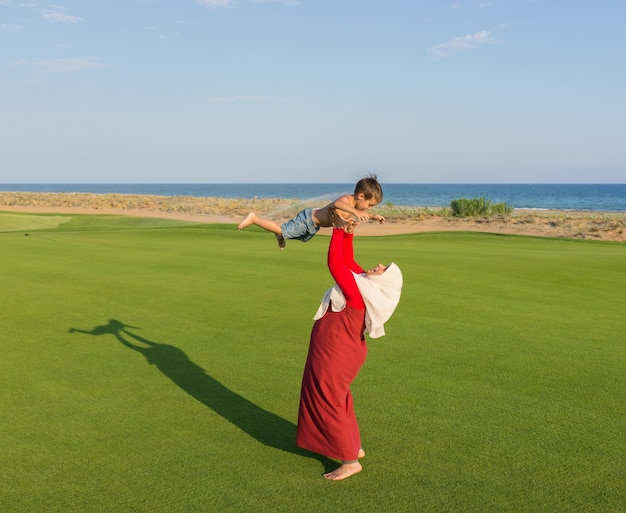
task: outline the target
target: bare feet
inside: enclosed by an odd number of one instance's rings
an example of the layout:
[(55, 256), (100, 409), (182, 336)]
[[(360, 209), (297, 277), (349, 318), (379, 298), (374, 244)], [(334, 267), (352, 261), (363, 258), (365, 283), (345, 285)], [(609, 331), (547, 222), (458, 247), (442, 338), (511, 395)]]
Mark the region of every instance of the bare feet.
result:
[(282, 235), (281, 226), (274, 221), (258, 217), (254, 212), (250, 212), (247, 216), (238, 226), (238, 230), (241, 230), (253, 224), (258, 226), (275, 234), (280, 249), (285, 249), (285, 240)]
[(361, 448), (360, 447), (357, 458), (361, 458), (365, 457), (365, 453), (363, 449)]
[(254, 212), (250, 212), (246, 218), (238, 225), (238, 230), (241, 230), (251, 225), (251, 224), (255, 224), (256, 219), (256, 215)]
[(342, 480), (362, 471), (362, 465), (357, 461), (355, 462), (347, 462), (342, 464), (338, 468), (331, 472), (327, 473), (323, 475), (325, 479), (332, 480)]

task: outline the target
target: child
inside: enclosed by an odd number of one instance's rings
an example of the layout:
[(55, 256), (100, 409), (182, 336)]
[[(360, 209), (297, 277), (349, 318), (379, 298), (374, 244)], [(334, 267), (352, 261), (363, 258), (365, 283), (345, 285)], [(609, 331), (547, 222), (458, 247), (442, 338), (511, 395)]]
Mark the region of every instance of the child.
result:
[(280, 249), (284, 249), (287, 239), (297, 239), (303, 242), (307, 242), (316, 234), (320, 227), (343, 227), (348, 221), (363, 222), (374, 219), (382, 224), (385, 220), (383, 216), (371, 214), (367, 211), (382, 201), (383, 192), (375, 174), (357, 181), (353, 195), (347, 194), (319, 209), (306, 208), (299, 212), (295, 217), (281, 225), (274, 221), (258, 217), (254, 212), (249, 213), (247, 217), (238, 225), (238, 231), (253, 224), (274, 233), (277, 239)]

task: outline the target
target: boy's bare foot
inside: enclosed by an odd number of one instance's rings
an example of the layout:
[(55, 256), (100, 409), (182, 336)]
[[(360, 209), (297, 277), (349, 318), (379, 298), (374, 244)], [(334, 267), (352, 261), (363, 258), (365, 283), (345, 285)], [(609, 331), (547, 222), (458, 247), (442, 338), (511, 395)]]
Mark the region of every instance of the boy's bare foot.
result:
[(331, 472), (324, 474), (324, 478), (331, 480), (342, 480), (360, 472), (362, 468), (361, 464), (357, 460), (357, 462), (344, 463), (338, 467), (338, 468)]
[(278, 242), (279, 247), (281, 250), (285, 248), (286, 242), (284, 238), (281, 235), (275, 234), (276, 238)]
[(255, 223), (256, 215), (254, 212), (250, 212), (246, 218), (238, 225), (238, 230), (241, 230)]

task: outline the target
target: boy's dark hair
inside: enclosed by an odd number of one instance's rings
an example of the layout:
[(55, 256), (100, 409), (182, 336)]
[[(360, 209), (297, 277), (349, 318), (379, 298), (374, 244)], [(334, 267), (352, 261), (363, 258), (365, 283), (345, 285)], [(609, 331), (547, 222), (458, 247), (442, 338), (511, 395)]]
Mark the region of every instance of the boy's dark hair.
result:
[(378, 203), (382, 202), (383, 197), (383, 193), (382, 188), (375, 174), (371, 174), (364, 178), (363, 178), (356, 183), (354, 194), (356, 195), (360, 193), (364, 193), (365, 199), (375, 198)]

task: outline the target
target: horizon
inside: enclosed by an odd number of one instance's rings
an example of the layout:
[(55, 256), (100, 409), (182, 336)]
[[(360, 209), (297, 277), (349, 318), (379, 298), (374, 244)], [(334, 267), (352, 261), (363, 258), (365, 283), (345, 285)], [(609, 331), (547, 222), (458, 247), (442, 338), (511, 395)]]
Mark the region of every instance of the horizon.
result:
[[(443, 206), (456, 198), (483, 197), (495, 202), (508, 202), (518, 208), (577, 210), (626, 211), (626, 184), (622, 183), (407, 183), (383, 182), (384, 199), (381, 203), (393, 203), (399, 205)], [(250, 183), (197, 183), (157, 183), (153, 182), (135, 183), (109, 183), (40, 183), (0, 184), (0, 193), (11, 205), (16, 198), (36, 203), (48, 197), (63, 198), (83, 195), (92, 196), (157, 196), (180, 197), (268, 198), (297, 198), (318, 202), (325, 201), (353, 191), (355, 182), (281, 183), (276, 182)]]
[[(13, 186), (18, 185), (318, 185), (322, 184), (333, 185), (353, 185), (353, 182), (336, 182), (330, 181), (308, 182), (260, 182), (256, 181), (246, 182), (150, 182), (146, 181), (132, 182), (72, 182), (58, 181), (52, 182), (43, 181), (41, 182), (1, 182), (0, 186), (5, 185), (9, 185)], [(620, 182), (407, 182), (398, 182), (386, 181), (380, 183), (388, 185), (557, 185), (626, 185), (626, 181)]]

